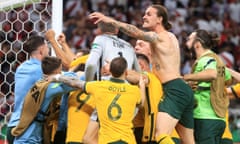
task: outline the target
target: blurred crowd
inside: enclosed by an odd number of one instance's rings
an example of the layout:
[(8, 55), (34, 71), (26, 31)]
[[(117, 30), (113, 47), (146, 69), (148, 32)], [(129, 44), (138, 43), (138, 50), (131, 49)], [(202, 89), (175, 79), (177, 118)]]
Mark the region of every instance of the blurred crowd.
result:
[[(206, 0), (200, 1), (178, 0), (106, 0), (93, 0), (89, 1), (79, 0), (66, 0), (64, 3), (64, 32), (67, 36), (68, 43), (69, 43), (74, 51), (78, 51), (80, 49), (89, 49), (96, 32), (95, 27), (91, 21), (89, 21), (87, 17), (90, 12), (95, 11), (99, 11), (116, 19), (122, 21), (136, 25), (137, 27), (141, 27), (143, 13), (145, 8), (152, 4), (162, 4), (168, 9), (169, 19), (173, 26), (172, 30), (177, 36), (181, 45), (182, 55), (182, 65), (188, 64), (190, 58), (186, 48), (185, 47), (185, 42), (188, 34), (194, 30), (198, 29), (204, 29), (218, 33), (221, 40), (220, 41), (219, 46), (214, 49), (224, 60), (228, 67), (239, 70), (240, 64), (240, 51), (239, 44), (240, 26), (239, 28), (240, 20), (240, 0)], [(121, 36), (126, 39), (134, 45), (135, 44), (135, 40), (123, 35)], [(189, 72), (189, 69), (183, 69), (183, 73)]]
[[(63, 0), (63, 31), (72, 50), (76, 53), (82, 50), (89, 50), (91, 46), (92, 41), (98, 32), (95, 25), (87, 17), (92, 11), (98, 11), (111, 16), (118, 20), (133, 24), (138, 27), (141, 27), (144, 10), (151, 4), (162, 4), (167, 8), (169, 15), (169, 19), (173, 27), (171, 31), (175, 33), (180, 43), (182, 55), (182, 74), (188, 73), (191, 69), (191, 56), (185, 45), (185, 42), (189, 33), (197, 29), (203, 29), (215, 32), (220, 36), (220, 43), (214, 50), (223, 59), (227, 66), (240, 72), (240, 0), (203, 0), (199, 1), (195, 0)], [(34, 5), (25, 6), (25, 10), (22, 8), (15, 8), (14, 10), (2, 11), (0, 13), (0, 23), (2, 26), (0, 33), (0, 41), (1, 45), (0, 58), (1, 65), (0, 80), (1, 84), (0, 103), (0, 120), (3, 120), (13, 106), (12, 102), (14, 97), (13, 93), (14, 83), (14, 73), (17, 66), (27, 58), (26, 54), (23, 50), (22, 45), (28, 36), (37, 33), (44, 33), (47, 29), (51, 28), (51, 11), (52, 5), (50, 0), (42, 0), (42, 3)], [(135, 45), (136, 40), (121, 33), (119, 36), (128, 41), (133, 45)], [(7, 99), (4, 98), (5, 95)]]

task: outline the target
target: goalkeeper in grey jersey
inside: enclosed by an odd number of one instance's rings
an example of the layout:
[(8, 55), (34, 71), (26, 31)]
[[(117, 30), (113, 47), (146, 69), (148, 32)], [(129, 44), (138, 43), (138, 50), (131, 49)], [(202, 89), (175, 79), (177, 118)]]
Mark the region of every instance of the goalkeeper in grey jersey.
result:
[(96, 73), (99, 74), (100, 70), (100, 68), (106, 64), (106, 61), (110, 62), (113, 58), (117, 57), (122, 56), (127, 60), (128, 65), (128, 69), (139, 71), (140, 71), (139, 65), (133, 48), (130, 43), (129, 43), (124, 40), (117, 37), (118, 31), (118, 29), (117, 29), (110, 24), (102, 23), (98, 23), (98, 27), (102, 33), (101, 35), (96, 36), (92, 44), (91, 50), (87, 61), (85, 67), (85, 77), (87, 81), (92, 80), (93, 80)]

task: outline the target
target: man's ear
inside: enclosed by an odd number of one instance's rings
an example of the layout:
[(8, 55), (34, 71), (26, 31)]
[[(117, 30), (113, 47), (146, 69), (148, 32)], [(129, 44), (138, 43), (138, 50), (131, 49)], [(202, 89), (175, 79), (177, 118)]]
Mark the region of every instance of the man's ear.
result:
[(192, 46), (193, 48), (198, 47), (200, 43), (199, 40), (195, 39), (196, 40), (193, 40)]
[(40, 45), (39, 50), (40, 55), (43, 55), (43, 46), (41, 46)]
[(162, 16), (158, 17), (157, 18), (157, 23), (162, 24), (162, 20), (163, 20)]
[(124, 74), (125, 72), (125, 77), (127, 77), (128, 73), (128, 71), (126, 69), (125, 71)]

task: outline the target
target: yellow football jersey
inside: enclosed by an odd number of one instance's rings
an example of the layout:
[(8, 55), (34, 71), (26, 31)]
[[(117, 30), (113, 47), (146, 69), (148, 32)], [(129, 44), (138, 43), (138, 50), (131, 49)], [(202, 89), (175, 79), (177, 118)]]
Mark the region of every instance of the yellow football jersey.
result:
[(90, 118), (91, 115), (95, 107), (95, 105), (92, 96), (84, 93), (80, 90), (78, 90), (70, 93), (69, 97), (68, 106), (68, 118), (67, 125), (68, 125), (66, 142), (78, 142), (82, 143), (83, 141), (83, 137), (88, 125)]
[(120, 79), (111, 78), (109, 81), (99, 81), (87, 82), (85, 86), (85, 91), (93, 96), (95, 102), (99, 120), (100, 124), (99, 134), (99, 138), (98, 143), (102, 144), (114, 142), (118, 141), (122, 141), (127, 143), (136, 144), (135, 138), (133, 132), (133, 125), (132, 121), (134, 116), (135, 109), (137, 104), (140, 104), (141, 100), (140, 90), (137, 86), (131, 85)]
[(89, 56), (89, 54), (79, 57), (73, 61), (71, 62), (70, 67), (74, 67), (80, 65), (81, 64), (85, 64)]
[(236, 83), (238, 84), (233, 85), (231, 88), (233, 92), (233, 93), (236, 97), (240, 97), (240, 83)]

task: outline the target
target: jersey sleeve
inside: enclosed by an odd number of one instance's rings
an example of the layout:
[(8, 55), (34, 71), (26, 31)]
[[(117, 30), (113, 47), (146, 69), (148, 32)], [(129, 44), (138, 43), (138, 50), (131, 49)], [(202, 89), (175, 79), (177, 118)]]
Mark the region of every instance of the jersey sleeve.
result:
[(230, 72), (226, 67), (225, 69), (225, 81), (231, 80), (232, 77)]
[(141, 104), (142, 100), (140, 90), (136, 85), (135, 94), (136, 92), (137, 101), (137, 105)]
[(61, 73), (65, 76), (71, 76), (76, 77), (77, 76), (76, 73), (72, 72), (64, 72), (64, 71)]
[(215, 59), (211, 57), (206, 57), (208, 56), (201, 58), (198, 63), (200, 66), (201, 67), (204, 69), (215, 69), (216, 71), (216, 68), (217, 64)]
[(100, 36), (97, 36), (94, 40), (92, 44), (90, 53), (88, 58), (86, 62), (85, 69), (85, 77), (87, 81), (93, 80), (94, 76), (97, 71), (97, 68), (99, 64), (100, 57), (102, 56), (103, 50), (103, 45), (104, 47), (103, 43), (104, 39)]
[(240, 99), (240, 83), (236, 83), (238, 84), (233, 85), (231, 88), (232, 91), (235, 96), (235, 97), (239, 97)]
[(88, 94), (91, 94), (95, 92), (96, 86), (94, 85), (97, 85), (97, 81), (89, 81), (91, 82), (86, 82), (84, 86), (83, 91)]

